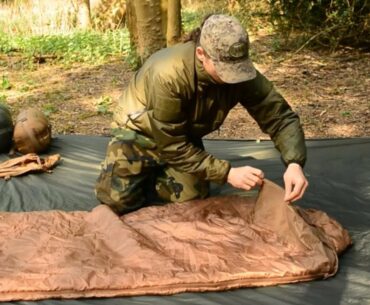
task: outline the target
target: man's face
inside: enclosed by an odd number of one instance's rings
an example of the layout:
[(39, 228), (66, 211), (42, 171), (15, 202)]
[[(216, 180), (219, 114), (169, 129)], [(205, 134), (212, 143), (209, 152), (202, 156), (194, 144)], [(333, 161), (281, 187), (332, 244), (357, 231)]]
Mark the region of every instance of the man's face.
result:
[(208, 56), (207, 55), (202, 47), (197, 47), (196, 51), (196, 55), (200, 61), (201, 61), (205, 70), (216, 82), (220, 84), (224, 84), (224, 83), (220, 78), (217, 73), (215, 69), (214, 64), (211, 58)]

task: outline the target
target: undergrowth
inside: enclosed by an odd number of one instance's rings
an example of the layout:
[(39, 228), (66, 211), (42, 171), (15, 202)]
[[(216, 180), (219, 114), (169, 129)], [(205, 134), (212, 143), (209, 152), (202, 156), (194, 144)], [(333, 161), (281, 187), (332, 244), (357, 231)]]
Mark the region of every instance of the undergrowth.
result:
[(124, 29), (103, 32), (93, 31), (78, 31), (67, 34), (35, 35), (24, 34), (12, 35), (0, 31), (0, 53), (21, 55), (27, 61), (35, 62), (52, 61), (56, 61), (68, 64), (68, 63), (79, 62), (98, 64), (103, 62), (108, 58), (112, 56), (123, 56), (130, 60), (131, 50), (128, 31)]

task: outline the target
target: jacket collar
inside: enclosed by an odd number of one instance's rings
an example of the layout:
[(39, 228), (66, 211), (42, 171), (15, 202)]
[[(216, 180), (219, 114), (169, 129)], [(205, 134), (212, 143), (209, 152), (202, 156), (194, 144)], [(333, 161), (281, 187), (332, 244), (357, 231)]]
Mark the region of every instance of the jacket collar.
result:
[(202, 63), (197, 57), (195, 54), (195, 68), (196, 74), (198, 81), (198, 85), (202, 87), (212, 85), (217, 85), (217, 83), (205, 70)]

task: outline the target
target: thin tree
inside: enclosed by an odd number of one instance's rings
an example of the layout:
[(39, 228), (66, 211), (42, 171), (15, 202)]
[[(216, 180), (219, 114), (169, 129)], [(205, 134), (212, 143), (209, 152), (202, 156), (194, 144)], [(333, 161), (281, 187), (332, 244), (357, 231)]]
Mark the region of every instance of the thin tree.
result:
[(181, 0), (127, 0), (126, 6), (127, 10), (127, 24), (130, 34), (131, 44), (135, 49), (142, 62), (153, 53), (160, 49), (173, 44), (178, 40), (181, 34)]
[(77, 21), (78, 27), (83, 29), (87, 29), (91, 27), (91, 20), (90, 5), (90, 1), (88, 0), (77, 0)]
[(173, 45), (175, 44), (180, 40), (181, 36), (181, 0), (168, 0), (167, 19), (167, 46)]

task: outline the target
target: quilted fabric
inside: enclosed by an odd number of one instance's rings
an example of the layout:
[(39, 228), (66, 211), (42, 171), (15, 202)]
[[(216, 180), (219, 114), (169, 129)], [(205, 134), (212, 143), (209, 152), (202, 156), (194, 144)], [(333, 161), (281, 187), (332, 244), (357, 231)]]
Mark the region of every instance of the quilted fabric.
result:
[(257, 198), (248, 197), (228, 196), (150, 207), (119, 217), (106, 206), (102, 205), (95, 208), (90, 212), (71, 212), (55, 211), (11, 213), (0, 212), (0, 301), (33, 300), (52, 298), (107, 297), (153, 294), (164, 295), (187, 291), (212, 291), (243, 287), (253, 287), (303, 281), (333, 276), (338, 268), (338, 254), (345, 250), (351, 243), (348, 232), (322, 211), (306, 210), (283, 202), (284, 191), (272, 182), (266, 181)]

